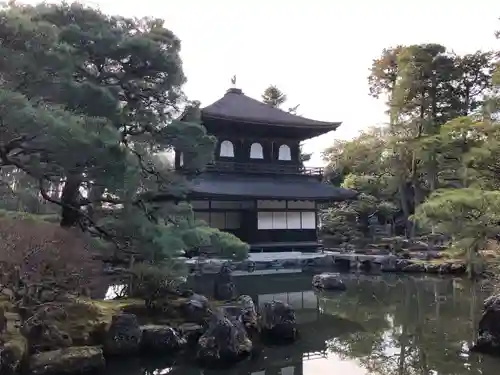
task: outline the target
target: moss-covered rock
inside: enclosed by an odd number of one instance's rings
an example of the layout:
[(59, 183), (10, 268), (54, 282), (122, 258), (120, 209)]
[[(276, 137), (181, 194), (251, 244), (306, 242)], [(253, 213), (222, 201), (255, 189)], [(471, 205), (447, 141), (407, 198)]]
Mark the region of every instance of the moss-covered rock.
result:
[(461, 260), (436, 259), (432, 260), (419, 260), (413, 259), (409, 261), (407, 265), (400, 270), (403, 272), (417, 272), (433, 274), (452, 275), (462, 275), (466, 273), (467, 269), (465, 263)]
[[(58, 303), (54, 313), (45, 313), (39, 322), (45, 327), (50, 327), (50, 332), (56, 332), (58, 337), (63, 335), (68, 340), (58, 341), (40, 341), (33, 352), (29, 350), (32, 340), (25, 339), (26, 329), (19, 330), (20, 317), (13, 313), (14, 307), (6, 300), (0, 300), (9, 318), (8, 331), (0, 336), (5, 345), (0, 348), (0, 375), (18, 372), (21, 367), (28, 370), (33, 374), (66, 373), (103, 367), (102, 355), (138, 355), (144, 352), (149, 353), (173, 354), (177, 350), (183, 348), (187, 340), (191, 338), (193, 346), (197, 344), (199, 338), (205, 331), (206, 326), (194, 324), (192, 328), (185, 323), (189, 321), (207, 323), (212, 310), (217, 308), (215, 302), (211, 302), (201, 295), (192, 294), (188, 296), (169, 296), (160, 301), (155, 309), (147, 308), (143, 300), (133, 299), (112, 300), (107, 301), (68, 297), (64, 302)], [(124, 316), (133, 317), (133, 324), (117, 325), (117, 319)]]
[(206, 332), (202, 335), (198, 341), (196, 351), (196, 356), (198, 361), (205, 366), (212, 367), (226, 366), (231, 363), (239, 361), (250, 354), (252, 350), (252, 343), (249, 338), (242, 323), (226, 316), (221, 312), (215, 312), (212, 316)]
[(66, 374), (82, 373), (102, 369), (105, 365), (105, 361), (101, 347), (72, 347), (51, 351), (45, 352), (33, 355), (30, 359), (29, 364), (29, 368), (30, 374), (35, 375)]
[(117, 315), (113, 316), (110, 328), (109, 329), (105, 336), (104, 345), (104, 350), (106, 355), (119, 356), (134, 355), (139, 354), (142, 337), (142, 331), (139, 325), (137, 318), (134, 314), (121, 313)]
[(6, 331), (0, 336), (4, 342), (4, 345), (0, 347), (0, 375), (14, 373), (20, 369), (21, 365), (27, 354), (27, 341), (20, 333), (16, 326), (19, 319), (18, 315), (10, 312), (6, 312), (5, 315), (7, 322)]
[(78, 299), (65, 304), (66, 318), (55, 323), (63, 331), (68, 333), (72, 339), (74, 345), (86, 346), (99, 344), (101, 343), (103, 331), (108, 329), (114, 316), (125, 310), (130, 309), (134, 306), (144, 306), (144, 301), (131, 299), (105, 301), (82, 299)]

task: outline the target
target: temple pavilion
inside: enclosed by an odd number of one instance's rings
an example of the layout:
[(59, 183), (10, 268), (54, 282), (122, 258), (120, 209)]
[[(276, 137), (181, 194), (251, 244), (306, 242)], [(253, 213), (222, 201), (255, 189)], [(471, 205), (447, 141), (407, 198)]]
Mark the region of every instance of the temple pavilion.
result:
[[(202, 173), (190, 180), (190, 198), (196, 218), (204, 220), (211, 226), (232, 233), (250, 245), (252, 251), (296, 251), (314, 250), (318, 248), (318, 206), (322, 203), (356, 198), (356, 193), (324, 182), (323, 167), (305, 167), (300, 157), (300, 142), (337, 129), (341, 122), (327, 122), (312, 120), (283, 111), (245, 95), (241, 89), (231, 88), (219, 100), (201, 109), (201, 119), (208, 132), (218, 138), (214, 161)], [(183, 169), (183, 153), (175, 152), (175, 169)]]

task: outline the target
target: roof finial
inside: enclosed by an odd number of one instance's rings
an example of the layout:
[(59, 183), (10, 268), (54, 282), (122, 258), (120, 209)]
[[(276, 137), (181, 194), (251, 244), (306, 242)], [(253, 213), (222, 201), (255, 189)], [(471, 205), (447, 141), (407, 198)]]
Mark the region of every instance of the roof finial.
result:
[(234, 88), (235, 86), (236, 88), (236, 75), (233, 75), (232, 79), (231, 77), (231, 82)]

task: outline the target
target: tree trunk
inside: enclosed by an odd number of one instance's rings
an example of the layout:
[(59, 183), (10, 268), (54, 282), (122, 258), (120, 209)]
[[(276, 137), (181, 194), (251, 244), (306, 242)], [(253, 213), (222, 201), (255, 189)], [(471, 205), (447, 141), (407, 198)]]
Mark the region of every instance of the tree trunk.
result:
[[(422, 194), (422, 190), (420, 184), (417, 167), (418, 163), (416, 152), (415, 149), (413, 152), (411, 166), (411, 180), (413, 188), (414, 210), (417, 208), (424, 199), (424, 194)], [(422, 136), (424, 131), (425, 111), (424, 96), (425, 98), (425, 88), (421, 94), (422, 95), (420, 107), (420, 113), (417, 131), (416, 140), (419, 140)], [(416, 224), (413, 222), (411, 237), (415, 235), (416, 228)]]
[(61, 198), (62, 208), (60, 226), (68, 228), (76, 225), (80, 217), (79, 208), (80, 188), (82, 181), (82, 176), (78, 173), (68, 175), (62, 191)]
[[(432, 121), (431, 128), (427, 130), (429, 134), (438, 134), (440, 129), (441, 124), (438, 119), (438, 107), (437, 88), (436, 75), (434, 72), (432, 79), (432, 84), (430, 89), (431, 109), (431, 117)], [(438, 177), (437, 179), (438, 168), (436, 156), (436, 151), (432, 149), (428, 163), (427, 172), (430, 189), (431, 192), (438, 188)]]
[(470, 111), (470, 88), (469, 84), (465, 83), (464, 103), (464, 107), (462, 111), (462, 115), (467, 117)]
[(410, 208), (408, 202), (408, 196), (405, 181), (401, 180), (398, 187), (400, 200), (400, 204), (402, 209), (405, 221), (406, 235), (407, 237), (410, 232), (411, 225), (408, 220), (411, 214)]

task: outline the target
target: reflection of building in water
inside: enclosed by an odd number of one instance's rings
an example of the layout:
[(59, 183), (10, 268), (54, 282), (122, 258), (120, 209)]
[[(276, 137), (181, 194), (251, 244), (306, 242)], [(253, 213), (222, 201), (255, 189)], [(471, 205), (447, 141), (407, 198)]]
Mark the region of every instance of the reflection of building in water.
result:
[(309, 352), (303, 353), (303, 361), (307, 361), (310, 360), (327, 358), (327, 351), (326, 349), (319, 352)]
[(323, 330), (319, 327), (324, 316), (320, 313), (318, 296), (311, 290), (293, 291), (281, 293), (260, 294), (255, 297), (255, 301), (260, 308), (264, 303), (279, 300), (288, 303), (295, 310), (297, 321), (300, 326), (301, 337), (299, 341), (293, 345), (281, 348), (270, 348), (268, 353), (266, 353), (266, 360), (260, 364), (260, 369), (256, 371), (251, 372), (252, 375), (303, 375), (303, 361), (313, 360), (326, 357), (326, 339), (314, 333)]
[[(234, 277), (234, 281), (239, 294), (251, 296), (256, 305), (260, 308), (266, 302), (270, 302), (274, 300), (279, 300), (287, 303), (294, 308), (299, 326), (300, 338), (296, 343), (288, 346), (265, 347), (259, 356), (230, 371), (226, 375), (303, 375), (304, 362), (327, 357), (327, 346), (326, 342), (337, 336), (341, 332), (352, 329), (345, 321), (335, 316), (324, 313), (319, 304), (319, 298), (311, 289), (311, 275), (304, 273), (297, 273), (292, 276), (273, 271), (270, 275), (263, 276), (245, 275)], [(209, 278), (205, 277), (194, 280), (193, 289), (202, 294), (211, 294), (214, 282), (208, 282)]]

